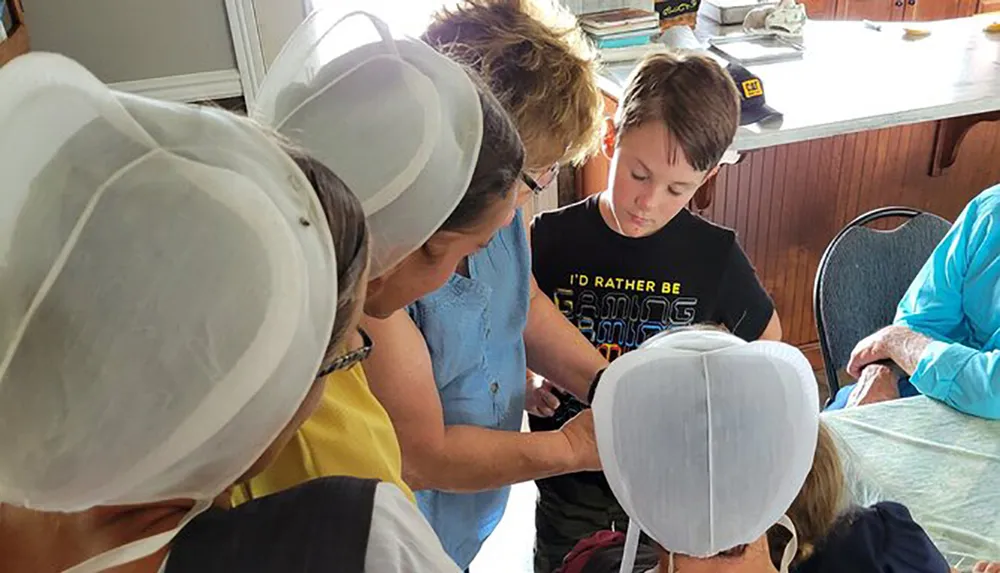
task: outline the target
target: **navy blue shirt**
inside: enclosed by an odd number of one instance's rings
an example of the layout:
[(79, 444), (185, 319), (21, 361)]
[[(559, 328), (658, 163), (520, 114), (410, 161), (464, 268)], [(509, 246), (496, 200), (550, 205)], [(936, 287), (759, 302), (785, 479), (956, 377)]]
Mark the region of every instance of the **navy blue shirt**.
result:
[(792, 569), (794, 573), (950, 573), (950, 566), (921, 527), (914, 522), (907, 508), (897, 503), (883, 502), (867, 508), (858, 508), (842, 517), (832, 532), (817, 548), (816, 552), (808, 559)]

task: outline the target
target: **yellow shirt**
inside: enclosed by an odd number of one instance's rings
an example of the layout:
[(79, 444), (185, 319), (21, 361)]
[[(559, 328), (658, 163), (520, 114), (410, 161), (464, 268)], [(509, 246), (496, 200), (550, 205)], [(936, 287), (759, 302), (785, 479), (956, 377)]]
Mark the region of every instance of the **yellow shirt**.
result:
[[(389, 416), (370, 390), (362, 365), (358, 364), (345, 371), (334, 372), (327, 377), (324, 391), (316, 411), (302, 426), (291, 441), (268, 468), (250, 481), (249, 488), (254, 499), (284, 490), (313, 478), (340, 475), (377, 479), (397, 485), (412, 502), (414, 495), (402, 479), (400, 447)], [(233, 494), (233, 505), (248, 501), (245, 487), (236, 487)]]

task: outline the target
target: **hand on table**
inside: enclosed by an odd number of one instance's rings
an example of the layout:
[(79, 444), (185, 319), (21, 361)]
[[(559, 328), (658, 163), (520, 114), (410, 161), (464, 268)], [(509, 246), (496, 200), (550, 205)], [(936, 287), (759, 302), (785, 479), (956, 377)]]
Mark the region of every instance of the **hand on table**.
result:
[(535, 375), (529, 371), (527, 375), (526, 386), (526, 396), (525, 409), (529, 414), (540, 417), (552, 417), (560, 404), (560, 399), (552, 392), (556, 387), (549, 381)]
[(846, 407), (853, 407), (896, 399), (900, 397), (897, 376), (889, 367), (877, 364), (869, 364), (863, 369), (856, 385), (849, 396)]
[(573, 453), (573, 466), (578, 471), (598, 471), (602, 469), (596, 444), (592, 410), (588, 409), (581, 412), (567, 422), (560, 430), (567, 440)]

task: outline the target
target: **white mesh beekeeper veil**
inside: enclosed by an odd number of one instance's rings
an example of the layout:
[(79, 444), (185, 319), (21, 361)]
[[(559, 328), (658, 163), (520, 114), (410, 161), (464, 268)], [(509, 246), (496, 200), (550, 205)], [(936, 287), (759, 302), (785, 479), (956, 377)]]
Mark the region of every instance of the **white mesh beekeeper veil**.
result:
[[(608, 368), (596, 393), (593, 408), (599, 454), (609, 485), (630, 519), (626, 557), (633, 558), (640, 528), (668, 552), (705, 558), (756, 540), (777, 522), (790, 526), (784, 515), (799, 492), (812, 465), (817, 440), (819, 402), (816, 382), (807, 359), (795, 348), (779, 342), (746, 342), (725, 332), (694, 330), (660, 334), (617, 360)], [(631, 572), (632, 559), (621, 567)]]
[[(51, 54), (29, 54), (0, 69), (0, 255), (0, 502), (46, 511), (82, 511), (96, 506), (141, 504), (173, 499), (211, 500), (244, 473), (289, 422), (310, 388), (332, 331), (336, 302), (336, 268), (330, 231), (311, 185), (292, 159), (248, 121), (222, 111), (164, 103), (112, 92), (73, 61)], [(152, 546), (147, 540), (130, 549), (144, 555), (159, 549), (174, 531)], [(95, 570), (136, 556), (97, 561), (80, 570)]]
[(256, 119), (276, 128), (337, 174), (360, 199), (371, 230), (371, 278), (384, 274), (425, 242), (443, 224), (465, 195), (477, 161), (483, 133), (483, 120), (478, 91), (464, 69), (419, 40), (394, 36), (383, 21), (370, 14), (330, 8), (313, 12), (293, 34), (270, 69), (250, 114)]

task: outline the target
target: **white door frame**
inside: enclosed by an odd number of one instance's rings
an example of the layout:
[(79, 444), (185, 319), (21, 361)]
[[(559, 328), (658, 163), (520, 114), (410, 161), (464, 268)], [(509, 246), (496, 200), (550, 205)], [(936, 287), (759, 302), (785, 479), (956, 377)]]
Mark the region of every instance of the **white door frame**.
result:
[(266, 72), (267, 67), (254, 4), (254, 0), (225, 0), (235, 54), (244, 96), (248, 109), (254, 104), (257, 94)]

